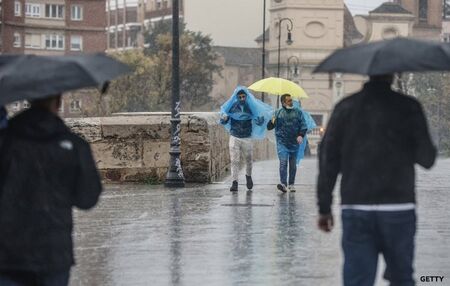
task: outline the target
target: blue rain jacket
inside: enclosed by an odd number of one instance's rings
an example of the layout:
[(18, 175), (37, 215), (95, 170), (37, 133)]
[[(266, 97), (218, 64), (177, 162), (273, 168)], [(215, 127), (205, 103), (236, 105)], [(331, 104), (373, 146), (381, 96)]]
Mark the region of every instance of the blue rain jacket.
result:
[[(266, 132), (266, 124), (271, 120), (273, 113), (273, 108), (269, 105), (264, 103), (253, 96), (246, 87), (238, 86), (233, 93), (230, 99), (221, 106), (220, 114), (221, 118), (226, 114), (229, 118), (226, 120), (221, 119), (220, 123), (224, 125), (225, 129), (233, 136), (240, 138), (244, 138), (261, 139), (265, 138)], [(244, 105), (240, 105), (237, 93), (242, 90), (247, 94), (246, 100)]]

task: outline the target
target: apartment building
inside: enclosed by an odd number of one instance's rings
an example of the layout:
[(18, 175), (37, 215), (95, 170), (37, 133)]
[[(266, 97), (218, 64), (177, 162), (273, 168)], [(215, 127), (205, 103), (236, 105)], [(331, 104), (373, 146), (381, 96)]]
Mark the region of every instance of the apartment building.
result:
[[(106, 34), (105, 29), (106, 25), (105, 0), (2, 0), (1, 31), (2, 53), (15, 54), (62, 55), (85, 53), (102, 52), (106, 51)], [(71, 96), (69, 101), (65, 96), (61, 114), (65, 117), (81, 116), (81, 107), (87, 99), (83, 99), (83, 92), (78, 96)], [(26, 102), (12, 104), (9, 108), (13, 113), (29, 106)]]
[[(108, 40), (107, 42), (108, 50), (124, 50), (144, 47), (144, 35), (145, 27), (149, 25), (153, 22), (159, 21), (163, 19), (171, 19), (172, 15), (172, 0), (107, 0), (106, 5)], [(180, 17), (183, 17), (183, 1), (180, 1)]]

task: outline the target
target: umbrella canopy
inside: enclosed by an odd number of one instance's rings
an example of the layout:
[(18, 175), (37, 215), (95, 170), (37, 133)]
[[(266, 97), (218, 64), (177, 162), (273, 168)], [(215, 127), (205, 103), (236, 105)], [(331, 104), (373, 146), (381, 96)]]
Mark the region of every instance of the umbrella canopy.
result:
[(297, 84), (291, 81), (285, 79), (279, 78), (272, 77), (260, 80), (254, 83), (247, 88), (259, 92), (263, 92), (271, 94), (276, 95), (290, 94), (293, 98), (301, 99), (302, 98), (308, 98), (308, 96), (304, 90)]
[(131, 71), (129, 67), (104, 54), (85, 54), (74, 56), (37, 56), (33, 55), (15, 56), (0, 56), (0, 106), (19, 100), (44, 98), (51, 95), (56, 95), (68, 91), (82, 88), (93, 87), (103, 87), (107, 82), (120, 75)]
[(450, 70), (450, 48), (449, 44), (404, 38), (395, 38), (395, 39), (364, 44), (360, 44), (342, 49), (336, 51), (323, 61), (314, 71), (315, 73), (322, 72), (337, 72), (367, 75), (380, 75), (407, 72), (434, 71), (441, 71)]

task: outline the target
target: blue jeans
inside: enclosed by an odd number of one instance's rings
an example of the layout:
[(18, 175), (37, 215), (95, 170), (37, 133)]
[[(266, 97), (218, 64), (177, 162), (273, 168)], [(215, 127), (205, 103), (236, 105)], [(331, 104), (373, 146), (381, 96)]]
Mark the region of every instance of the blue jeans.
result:
[(280, 162), (280, 169), (279, 167), (280, 178), (281, 184), (288, 185), (287, 182), (288, 164), (289, 166), (289, 185), (293, 185), (295, 184), (295, 180), (297, 169), (296, 161), (297, 155), (297, 150), (296, 152), (286, 151), (280, 152), (282, 151), (278, 151), (278, 155)]
[(373, 286), (376, 276), (379, 252), (383, 255), (386, 265), (386, 269), (384, 274), (384, 278), (389, 281), (391, 286), (405, 286), (416, 285), (413, 277), (414, 241), (416, 230), (416, 215), (414, 210), (402, 211), (367, 211), (344, 209), (342, 212), (342, 220), (343, 230), (342, 245), (345, 257), (343, 274), (344, 282), (344, 286)]
[(67, 286), (69, 283), (70, 271), (57, 272), (53, 273), (42, 273), (23, 271), (4, 271), (0, 270), (0, 285), (3, 286)]

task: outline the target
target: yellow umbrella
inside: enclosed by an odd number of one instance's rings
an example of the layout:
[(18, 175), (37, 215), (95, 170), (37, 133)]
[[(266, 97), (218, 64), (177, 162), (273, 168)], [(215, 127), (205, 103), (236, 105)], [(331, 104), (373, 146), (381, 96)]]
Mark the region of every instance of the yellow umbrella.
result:
[(285, 79), (279, 78), (272, 77), (263, 79), (256, 82), (247, 88), (259, 92), (263, 92), (275, 95), (289, 94), (294, 98), (300, 99), (304, 98), (308, 98), (308, 96), (301, 86), (291, 81)]

